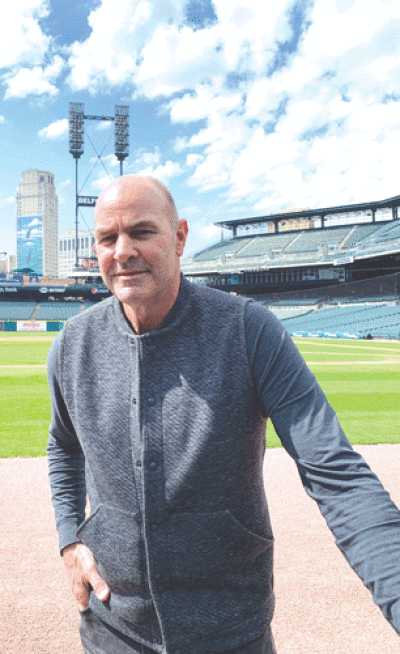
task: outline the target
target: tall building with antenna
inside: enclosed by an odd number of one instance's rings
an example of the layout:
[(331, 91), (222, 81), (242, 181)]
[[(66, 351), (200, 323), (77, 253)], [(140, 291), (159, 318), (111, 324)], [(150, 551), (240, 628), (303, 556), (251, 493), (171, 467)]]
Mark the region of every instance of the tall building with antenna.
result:
[(16, 198), (17, 244), (17, 268), (30, 268), (37, 274), (41, 276), (58, 277), (58, 201), (54, 181), (54, 175), (48, 172), (31, 169), (23, 172), (21, 182), (18, 186)]

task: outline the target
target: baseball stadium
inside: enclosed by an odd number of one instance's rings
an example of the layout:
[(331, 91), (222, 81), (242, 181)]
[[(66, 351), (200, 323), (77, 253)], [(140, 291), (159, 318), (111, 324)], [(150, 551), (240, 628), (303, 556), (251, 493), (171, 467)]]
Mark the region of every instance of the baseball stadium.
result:
[[(400, 464), (399, 425), (400, 359), (400, 195), (383, 201), (220, 221), (222, 240), (183, 260), (182, 271), (193, 282), (261, 301), (283, 322), (333, 406), (350, 441), (361, 452), (399, 505), (400, 495), (397, 481)], [(5, 591), (15, 599), (5, 604), (1, 628), (10, 653), (81, 652), (77, 631), (78, 618), (73, 599), (65, 593), (65, 573), (59, 561), (46, 470), (46, 447), (50, 417), (50, 406), (46, 375), (46, 359), (52, 341), (68, 319), (110, 296), (93, 263), (88, 274), (83, 267), (72, 280), (22, 284), (21, 276), (0, 280), (0, 383), (2, 402), (0, 449), (2, 479), (14, 479), (13, 485), (2, 484), (5, 529), (1, 538)], [(270, 422), (265, 436), (268, 448), (264, 473), (275, 535), (277, 542), (276, 575), (277, 609), (273, 624), (279, 651), (283, 654), (330, 652), (400, 652), (397, 636), (382, 618), (366, 590), (338, 552), (318, 510), (303, 491), (294, 464), (282, 449)], [(41, 591), (27, 595), (23, 577), (30, 572), (30, 584)], [(16, 526), (12, 517), (17, 510), (22, 517)], [(287, 613), (294, 618), (287, 625)], [(351, 624), (352, 640), (347, 639)]]

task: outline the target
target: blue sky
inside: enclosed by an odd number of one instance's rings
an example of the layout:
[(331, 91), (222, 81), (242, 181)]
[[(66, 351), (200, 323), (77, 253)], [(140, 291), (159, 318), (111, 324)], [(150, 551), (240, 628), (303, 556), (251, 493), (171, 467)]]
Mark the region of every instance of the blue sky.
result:
[[(68, 151), (68, 102), (84, 102), (86, 114), (113, 115), (115, 104), (130, 106), (130, 152), (124, 171), (151, 174), (165, 183), (174, 195), (180, 215), (189, 221), (188, 254), (216, 241), (221, 236), (213, 221), (302, 208), (310, 208), (379, 199), (400, 194), (398, 154), (400, 150), (400, 3), (396, 0), (287, 0), (271, 3), (258, 0), (165, 0), (161, 3), (144, 0), (16, 0), (3, 8), (0, 29), (0, 251), (15, 253), (15, 194), (22, 170), (37, 168), (55, 173), (59, 205), (60, 235), (74, 227), (75, 162)], [(109, 179), (118, 175), (119, 167), (113, 156), (113, 131), (111, 125), (85, 121), (85, 153), (80, 161), (80, 183), (84, 182), (97, 156), (90, 143), (90, 138), (99, 153), (104, 147), (107, 172), (98, 164), (80, 193), (95, 196)], [(93, 226), (93, 210), (81, 209), (80, 224), (82, 229)]]

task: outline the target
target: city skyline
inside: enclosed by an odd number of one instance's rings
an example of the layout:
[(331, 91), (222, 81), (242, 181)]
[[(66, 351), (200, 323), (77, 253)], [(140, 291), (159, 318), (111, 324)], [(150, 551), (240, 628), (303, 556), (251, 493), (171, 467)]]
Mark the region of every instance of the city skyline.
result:
[[(235, 0), (167, 0), (161, 5), (143, 0), (86, 0), (78, 5), (57, 0), (31, 0), (5, 7), (2, 18), (0, 56), (0, 148), (2, 167), (0, 191), (0, 251), (16, 254), (16, 191), (22, 171), (30, 168), (52, 171), (59, 200), (60, 235), (75, 226), (75, 166), (68, 149), (68, 102), (84, 102), (86, 114), (113, 115), (115, 105), (130, 106), (130, 152), (123, 171), (154, 175), (170, 188), (181, 216), (188, 219), (190, 228), (187, 255), (220, 239), (220, 231), (213, 222), (283, 211), (379, 200), (399, 194), (397, 155), (400, 144), (399, 116), (400, 98), (399, 42), (400, 6), (395, 0), (374, 0), (367, 5), (359, 0), (284, 0), (280, 3), (239, 2)], [(85, 123), (85, 152), (78, 165), (82, 194), (97, 195), (107, 182), (120, 173), (114, 154), (112, 123)], [(93, 227), (93, 209), (80, 210), (80, 231)]]

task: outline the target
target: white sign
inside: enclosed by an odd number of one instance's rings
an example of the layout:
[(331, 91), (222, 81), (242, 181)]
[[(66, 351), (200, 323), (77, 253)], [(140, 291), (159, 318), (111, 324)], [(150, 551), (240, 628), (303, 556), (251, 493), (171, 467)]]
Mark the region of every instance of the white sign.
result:
[(35, 332), (47, 332), (47, 321), (17, 321), (17, 331), (20, 332), (34, 331)]

